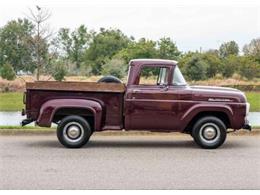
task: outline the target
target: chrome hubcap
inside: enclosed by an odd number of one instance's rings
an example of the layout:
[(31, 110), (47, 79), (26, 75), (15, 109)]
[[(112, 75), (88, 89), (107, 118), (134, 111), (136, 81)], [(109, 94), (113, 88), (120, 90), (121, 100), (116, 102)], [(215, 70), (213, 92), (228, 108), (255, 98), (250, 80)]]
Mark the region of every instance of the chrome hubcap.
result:
[(84, 131), (83, 127), (80, 123), (76, 122), (69, 122), (68, 125), (67, 123), (63, 129), (63, 135), (66, 141), (71, 143), (75, 143), (81, 140), (84, 136)]
[(68, 136), (73, 139), (77, 138), (80, 134), (80, 130), (79, 127), (73, 125), (69, 127), (67, 131)]
[(199, 134), (201, 141), (205, 143), (204, 144), (210, 145), (216, 143), (220, 138), (220, 130), (218, 126), (214, 123), (208, 122), (210, 123), (205, 123), (200, 129)]
[(212, 127), (206, 127), (204, 131), (203, 132), (204, 137), (209, 140), (213, 139), (216, 135), (216, 130)]

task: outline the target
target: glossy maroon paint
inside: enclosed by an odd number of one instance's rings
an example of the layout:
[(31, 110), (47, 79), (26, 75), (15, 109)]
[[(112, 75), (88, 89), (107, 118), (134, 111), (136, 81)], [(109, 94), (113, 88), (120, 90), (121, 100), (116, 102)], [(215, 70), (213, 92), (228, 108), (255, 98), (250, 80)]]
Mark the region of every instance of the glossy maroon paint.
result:
[[(156, 131), (185, 131), (194, 118), (201, 114), (216, 115), (222, 117), (226, 120), (226, 124), (229, 128), (238, 129), (242, 128), (245, 123), (246, 111), (246, 99), (244, 94), (238, 90), (229, 88), (190, 86), (186, 85), (176, 86), (171, 83), (176, 62), (168, 60), (133, 60), (130, 62), (129, 77), (125, 92), (97, 92), (67, 91), (27, 89), (26, 98), (26, 110), (27, 118), (34, 120), (41, 126), (50, 126), (58, 110), (65, 108), (72, 108), (76, 110), (79, 108), (83, 108), (94, 117), (94, 129), (97, 131), (112, 129), (117, 130), (124, 129), (129, 130), (138, 129)], [(140, 71), (145, 66), (153, 66), (166, 67), (168, 71), (167, 85), (163, 86), (155, 85), (139, 85)], [(209, 101), (209, 99), (228, 99), (228, 102), (218, 101)]]
[[(142, 129), (166, 131), (178, 130), (179, 131), (184, 131), (187, 126), (192, 119), (202, 112), (210, 114), (220, 113), (228, 117), (228, 127), (235, 129), (241, 129), (245, 122), (246, 108), (246, 100), (244, 94), (238, 90), (229, 88), (211, 87), (191, 87), (187, 85), (183, 86), (175, 86), (171, 84), (173, 74), (172, 73), (177, 63), (171, 61), (157, 60), (145, 61), (147, 60), (138, 60), (130, 62), (130, 74), (125, 97), (125, 129)], [(138, 85), (140, 74), (140, 70), (145, 66), (153, 66), (168, 67), (169, 71), (168, 78), (168, 86), (164, 87), (156, 85), (153, 86), (149, 85)], [(208, 98), (228, 99), (232, 102), (208, 102)]]
[(54, 117), (54, 114), (58, 112), (59, 109), (63, 108), (72, 108), (74, 109), (83, 108), (90, 111), (95, 117), (94, 120), (94, 129), (97, 130), (101, 128), (102, 111), (102, 107), (101, 104), (96, 101), (92, 100), (82, 99), (54, 99), (52, 100), (46, 101), (46, 102), (42, 104), (39, 115), (36, 122), (39, 126), (45, 126), (50, 127)]

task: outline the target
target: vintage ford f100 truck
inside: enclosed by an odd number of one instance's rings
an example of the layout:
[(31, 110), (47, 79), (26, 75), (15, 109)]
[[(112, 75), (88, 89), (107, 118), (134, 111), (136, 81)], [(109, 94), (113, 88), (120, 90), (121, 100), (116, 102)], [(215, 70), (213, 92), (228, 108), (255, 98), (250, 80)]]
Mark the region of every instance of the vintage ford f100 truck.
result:
[[(251, 130), (247, 117), (249, 110), (249, 105), (243, 92), (230, 88), (199, 86), (189, 86), (185, 81), (179, 69), (176, 61), (168, 60), (146, 59), (130, 60), (129, 66), (128, 79), (126, 84), (121, 83), (120, 80), (113, 77), (105, 77), (98, 82), (66, 82), (44, 81), (35, 82), (26, 84), (26, 91), (24, 95), (25, 108), (22, 113), (28, 117), (22, 121), (22, 126), (34, 121), (38, 125), (44, 127), (50, 127), (52, 123), (57, 123), (57, 136), (59, 140), (64, 146), (72, 148), (77, 148), (86, 144), (94, 131), (115, 130), (142, 130), (166, 132), (177, 131), (190, 134), (198, 145), (204, 148), (216, 148), (222, 145), (226, 139), (227, 129), (247, 129)], [(153, 75), (147, 84), (147, 75)]]

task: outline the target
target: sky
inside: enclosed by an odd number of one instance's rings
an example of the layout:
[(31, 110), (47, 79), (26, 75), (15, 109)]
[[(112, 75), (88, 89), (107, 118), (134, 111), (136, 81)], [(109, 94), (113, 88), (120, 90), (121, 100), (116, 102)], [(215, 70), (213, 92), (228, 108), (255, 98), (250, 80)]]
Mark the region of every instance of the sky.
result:
[(117, 28), (121, 30), (128, 36), (133, 36), (137, 39), (144, 37), (153, 40), (157, 40), (163, 37), (168, 37), (172, 38), (180, 50), (185, 52), (191, 50), (193, 51), (202, 48), (202, 50), (215, 49), (219, 47), (221, 43), (234, 40), (239, 44), (240, 48), (245, 44), (250, 42), (254, 38), (260, 37), (260, 4), (249, 3), (237, 4), (232, 3), (228, 4), (212, 4), (202, 3), (198, 4), (188, 3), (172, 3), (172, 1), (158, 1), (155, 3), (152, 1), (127, 1), (127, 3), (122, 3), (119, 1), (101, 1), (97, 0), (93, 1), (70, 1), (66, 2), (53, 0), (44, 2), (26, 1), (21, 0), (9, 2), (3, 1), (0, 2), (0, 27), (4, 26), (8, 21), (22, 17), (26, 17), (29, 8), (33, 8), (37, 5), (49, 9), (52, 15), (48, 22), (52, 30), (55, 32), (62, 27), (66, 27), (74, 29), (83, 24), (89, 29), (93, 29), (97, 31), (100, 27), (110, 28)]

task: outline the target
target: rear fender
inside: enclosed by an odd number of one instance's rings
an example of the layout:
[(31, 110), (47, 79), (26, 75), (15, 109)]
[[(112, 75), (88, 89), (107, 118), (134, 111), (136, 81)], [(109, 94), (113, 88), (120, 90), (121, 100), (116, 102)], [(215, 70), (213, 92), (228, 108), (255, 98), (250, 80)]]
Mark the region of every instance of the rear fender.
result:
[(87, 109), (87, 110), (92, 112), (94, 117), (94, 129), (96, 130), (100, 130), (101, 128), (102, 111), (102, 107), (100, 103), (97, 102), (92, 100), (78, 99), (53, 99), (55, 100), (50, 100), (44, 103), (41, 107), (39, 115), (36, 121), (36, 122), (39, 126), (50, 127), (54, 116), (56, 112), (60, 109), (67, 108), (74, 108)]

